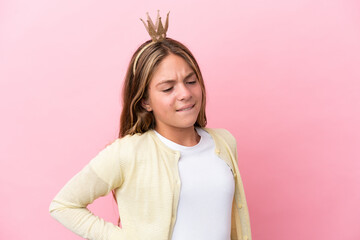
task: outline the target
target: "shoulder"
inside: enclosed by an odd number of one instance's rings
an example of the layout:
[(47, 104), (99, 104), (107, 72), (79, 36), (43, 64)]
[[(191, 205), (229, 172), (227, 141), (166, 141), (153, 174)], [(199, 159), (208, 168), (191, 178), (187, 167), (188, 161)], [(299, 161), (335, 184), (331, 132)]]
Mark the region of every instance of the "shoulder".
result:
[(236, 156), (237, 150), (237, 146), (235, 137), (227, 130), (222, 128), (202, 128), (209, 133), (215, 142), (215, 144), (222, 148), (222, 147), (229, 148), (231, 152), (233, 152)]
[(229, 131), (225, 129), (221, 129), (217, 128), (218, 129), (208, 128), (204, 128), (204, 130), (208, 132), (212, 137), (215, 142), (216, 145), (227, 152), (231, 152), (233, 159), (234, 157), (234, 163), (233, 161), (234, 166), (237, 165), (237, 143), (235, 138)]
[(140, 134), (128, 135), (121, 138), (117, 138), (107, 145), (93, 158), (91, 160), (89, 164), (99, 177), (109, 184), (114, 185), (119, 185), (123, 178), (125, 174), (127, 167), (134, 164), (134, 158), (138, 157), (139, 154), (144, 154), (151, 144), (151, 138), (147, 131), (146, 133)]
[(109, 143), (106, 147), (110, 147), (114, 149), (124, 150), (128, 151), (132, 149), (137, 149), (143, 145), (143, 144), (151, 142), (153, 140), (149, 131), (146, 132), (141, 134), (139, 133), (131, 135), (127, 135), (121, 138), (118, 138)]
[(105, 162), (108, 162), (112, 164), (117, 164), (121, 162), (124, 163), (128, 160), (132, 158), (140, 150), (145, 147), (150, 145), (151, 138), (147, 132), (142, 134), (127, 135), (121, 138), (117, 138), (105, 146), (97, 155), (92, 161), (92, 165), (97, 164), (101, 165)]
[(116, 139), (113, 143), (117, 145), (122, 148), (124, 148), (128, 150), (130, 148), (136, 148), (140, 146), (146, 142), (151, 141), (151, 137), (149, 133), (149, 131), (146, 132), (141, 134), (139, 133), (131, 135), (127, 135), (121, 138)]
[(202, 128), (206, 131), (213, 136), (219, 138), (221, 138), (230, 144), (236, 144), (236, 140), (234, 136), (227, 130), (222, 128)]

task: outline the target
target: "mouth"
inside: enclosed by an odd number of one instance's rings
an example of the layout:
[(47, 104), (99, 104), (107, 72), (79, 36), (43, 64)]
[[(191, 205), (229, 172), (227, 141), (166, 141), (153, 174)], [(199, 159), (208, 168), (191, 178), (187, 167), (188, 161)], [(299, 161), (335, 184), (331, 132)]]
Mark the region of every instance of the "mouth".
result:
[(190, 110), (196, 105), (194, 104), (190, 104), (192, 105), (187, 105), (175, 111), (178, 112), (189, 111)]

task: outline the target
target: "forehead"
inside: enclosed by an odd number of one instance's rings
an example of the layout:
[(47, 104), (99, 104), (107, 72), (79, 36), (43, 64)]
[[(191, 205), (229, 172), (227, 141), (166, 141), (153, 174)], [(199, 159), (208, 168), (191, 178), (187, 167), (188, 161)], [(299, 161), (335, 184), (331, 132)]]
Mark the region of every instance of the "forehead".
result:
[(156, 69), (152, 77), (152, 81), (171, 80), (169, 79), (174, 80), (177, 78), (184, 77), (190, 73), (194, 71), (193, 70), (189, 64), (181, 57), (173, 54), (169, 54), (171, 55), (166, 56), (159, 65)]

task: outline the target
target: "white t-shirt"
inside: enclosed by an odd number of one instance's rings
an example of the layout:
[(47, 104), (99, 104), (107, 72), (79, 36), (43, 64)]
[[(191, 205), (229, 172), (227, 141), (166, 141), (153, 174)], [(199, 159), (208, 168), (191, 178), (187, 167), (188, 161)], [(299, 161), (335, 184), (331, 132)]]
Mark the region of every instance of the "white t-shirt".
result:
[(172, 237), (172, 240), (229, 240), (231, 229), (231, 211), (235, 185), (233, 175), (230, 167), (221, 159), (215, 154), (215, 143), (209, 134), (201, 128), (196, 128), (197, 132), (202, 137), (197, 145), (190, 147), (177, 144), (165, 138), (155, 131), (160, 140), (165, 143), (168, 147), (174, 150), (180, 151), (180, 158), (178, 164), (181, 183), (181, 189), (177, 212), (177, 217)]

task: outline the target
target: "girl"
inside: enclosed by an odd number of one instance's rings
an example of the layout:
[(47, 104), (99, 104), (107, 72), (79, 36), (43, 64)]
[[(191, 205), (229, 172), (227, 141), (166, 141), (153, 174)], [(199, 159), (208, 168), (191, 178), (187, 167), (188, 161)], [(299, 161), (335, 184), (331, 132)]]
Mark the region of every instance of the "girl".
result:
[[(237, 164), (236, 140), (227, 130), (206, 128), (205, 104), (206, 100), (205, 86), (198, 64), (189, 50), (180, 42), (166, 37), (160, 20), (160, 27), (155, 31), (158, 35), (141, 45), (134, 54), (130, 62), (125, 79), (123, 90), (123, 107), (121, 116), (119, 137), (101, 151), (77, 174), (64, 186), (51, 203), (49, 210), (52, 216), (66, 227), (84, 238), (96, 240), (130, 240), (134, 239), (159, 240), (208, 240), (251, 239), (249, 216), (243, 187)], [(86, 207), (98, 197), (106, 195), (112, 191), (117, 202), (122, 228), (93, 215)], [(147, 29), (152, 26), (150, 21)], [(166, 20), (165, 33), (167, 28)]]

